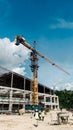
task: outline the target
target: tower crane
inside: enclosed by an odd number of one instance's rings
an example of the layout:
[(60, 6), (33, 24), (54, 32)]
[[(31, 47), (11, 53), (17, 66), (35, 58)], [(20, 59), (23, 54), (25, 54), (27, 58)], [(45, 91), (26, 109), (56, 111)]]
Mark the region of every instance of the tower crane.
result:
[[(15, 39), (15, 45), (23, 44), (21, 45), (23, 45), (30, 50), (31, 50), (30, 57), (31, 63), (30, 68), (31, 66), (31, 70), (33, 74), (32, 87), (32, 91), (31, 89), (32, 95), (32, 105), (38, 105), (38, 88), (37, 75), (37, 71), (39, 66), (38, 65), (38, 56), (39, 56), (44, 59), (46, 60), (52, 65), (56, 67), (67, 74), (70, 74), (68, 72), (54, 62), (45, 56), (41, 54), (41, 53), (36, 50), (35, 46), (34, 47), (30, 46), (22, 36), (16, 36)], [(34, 42), (34, 46), (36, 43), (34, 40)]]

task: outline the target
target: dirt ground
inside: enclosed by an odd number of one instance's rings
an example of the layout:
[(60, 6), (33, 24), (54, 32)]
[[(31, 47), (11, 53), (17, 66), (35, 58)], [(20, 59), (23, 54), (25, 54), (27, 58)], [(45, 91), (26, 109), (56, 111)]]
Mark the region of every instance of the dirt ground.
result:
[(46, 114), (44, 120), (45, 121), (38, 121), (38, 125), (36, 128), (36, 120), (33, 114), (31, 112), (30, 114), (26, 113), (23, 115), (9, 115), (1, 114), (0, 117), (0, 130), (73, 130), (73, 118), (72, 114), (70, 117), (71, 117), (67, 124), (63, 124), (59, 125), (55, 122), (57, 121), (56, 118), (56, 113), (54, 112), (50, 112)]

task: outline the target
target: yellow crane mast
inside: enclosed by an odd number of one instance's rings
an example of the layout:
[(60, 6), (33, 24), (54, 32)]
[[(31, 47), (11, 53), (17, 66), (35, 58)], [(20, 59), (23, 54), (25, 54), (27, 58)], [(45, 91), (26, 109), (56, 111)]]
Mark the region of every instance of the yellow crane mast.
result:
[(38, 105), (38, 88), (37, 75), (38, 75), (37, 72), (39, 66), (38, 65), (38, 59), (35, 48), (36, 42), (34, 40), (34, 50), (32, 50), (32, 52), (30, 54), (31, 65), (30, 65), (32, 73), (33, 73), (32, 87), (32, 104), (34, 105)]
[[(19, 45), (20, 43), (24, 45), (26, 47), (31, 50), (30, 57), (31, 63), (30, 68), (31, 66), (31, 70), (33, 74), (32, 87), (32, 105), (38, 105), (38, 88), (37, 75), (37, 71), (39, 66), (38, 65), (38, 56), (39, 56), (44, 59), (46, 60), (52, 65), (56, 67), (67, 74), (70, 74), (68, 72), (54, 62), (40, 53), (35, 49), (35, 46), (33, 47), (30, 46), (25, 40), (22, 36), (16, 36), (15, 39), (15, 45)], [(34, 42), (34, 46), (36, 43), (37, 42)]]

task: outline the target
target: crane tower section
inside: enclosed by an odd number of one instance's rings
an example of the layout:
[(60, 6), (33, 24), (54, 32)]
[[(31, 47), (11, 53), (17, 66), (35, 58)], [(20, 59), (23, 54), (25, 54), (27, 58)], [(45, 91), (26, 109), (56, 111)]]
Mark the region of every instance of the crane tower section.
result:
[[(30, 54), (31, 65), (30, 65), (32, 73), (33, 73), (32, 87), (31, 90), (32, 88), (32, 101), (33, 105), (38, 105), (38, 88), (37, 75), (37, 71), (39, 66), (38, 65), (38, 57), (34, 46), (34, 49)], [(36, 44), (35, 41), (34, 44)]]

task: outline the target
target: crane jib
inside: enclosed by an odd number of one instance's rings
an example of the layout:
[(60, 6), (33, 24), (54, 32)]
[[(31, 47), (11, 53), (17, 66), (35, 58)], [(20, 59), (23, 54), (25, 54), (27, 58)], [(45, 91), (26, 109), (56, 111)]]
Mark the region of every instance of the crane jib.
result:
[(30, 50), (33, 51), (35, 50), (35, 53), (38, 55), (42, 58), (49, 62), (50, 64), (56, 67), (62, 71), (69, 75), (69, 73), (61, 67), (48, 58), (40, 53), (28, 44), (23, 37), (19, 36), (16, 36), (15, 39), (16, 39), (16, 43), (14, 44), (19, 45), (21, 43), (22, 44)]

